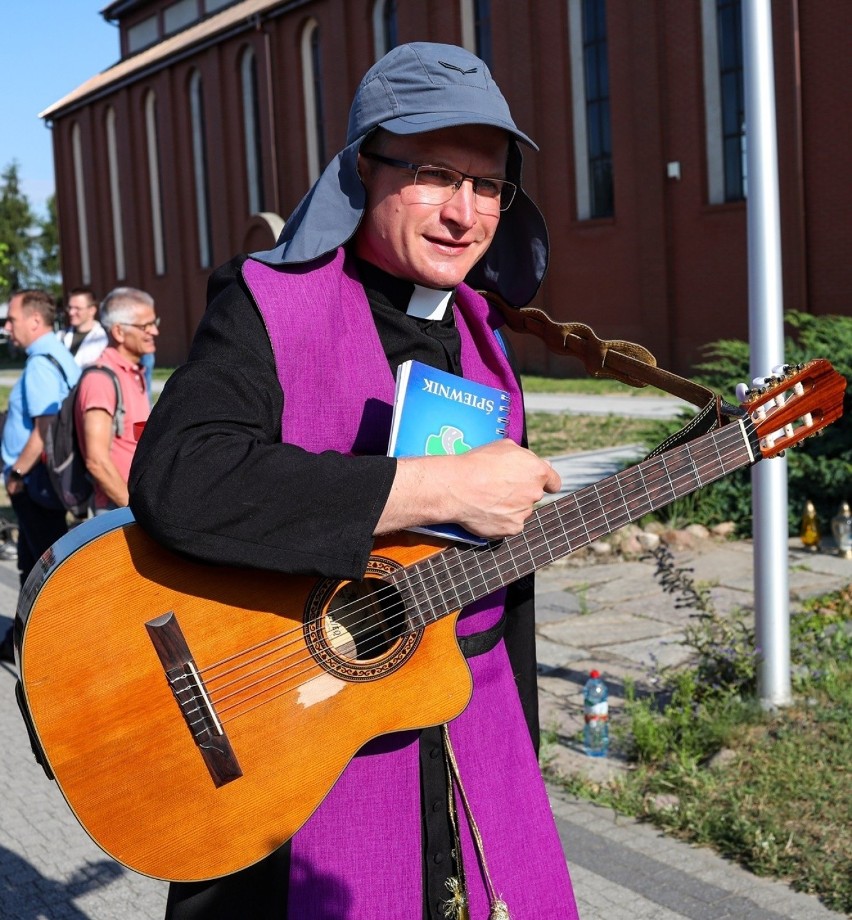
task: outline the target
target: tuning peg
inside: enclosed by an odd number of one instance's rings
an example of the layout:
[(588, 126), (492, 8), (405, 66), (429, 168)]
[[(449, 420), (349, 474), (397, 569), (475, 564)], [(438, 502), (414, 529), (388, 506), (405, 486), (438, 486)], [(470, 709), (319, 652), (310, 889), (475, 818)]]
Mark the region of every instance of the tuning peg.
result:
[(752, 395), (752, 391), (746, 383), (742, 382), (737, 384), (735, 390), (736, 398), (739, 403), (743, 403), (749, 400)]
[(772, 370), (772, 374), (782, 378), (786, 377), (790, 370), (790, 364), (778, 364), (773, 367)]

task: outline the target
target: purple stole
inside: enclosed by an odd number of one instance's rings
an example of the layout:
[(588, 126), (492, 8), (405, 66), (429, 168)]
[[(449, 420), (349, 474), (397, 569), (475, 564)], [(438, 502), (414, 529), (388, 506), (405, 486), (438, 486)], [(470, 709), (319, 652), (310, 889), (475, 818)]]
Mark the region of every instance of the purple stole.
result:
[[(282, 440), (314, 452), (385, 453), (395, 384), (360, 281), (342, 250), (307, 265), (278, 270), (248, 259), (242, 271), (266, 324), (284, 397)], [(422, 916), (422, 869), (418, 733), (402, 732), (373, 740), (358, 753), (314, 814), (292, 840), (288, 920), (384, 920)], [(491, 651), (469, 660), (475, 690), (467, 709), (448, 726), (462, 781), (484, 843), (485, 858), (496, 893), (507, 902), (513, 920), (575, 920), (577, 912), (562, 849), (521, 707), (503, 641)], [(522, 430), (522, 405), (516, 381), (494, 332), (503, 319), (480, 297), (464, 284), (458, 288), (454, 310), (461, 339), (462, 364), (467, 377), (511, 392), (508, 436), (519, 442)], [(471, 920), (487, 920), (488, 896), (467, 820), (456, 795)], [(458, 635), (478, 633), (495, 624), (502, 614), (505, 588), (465, 609), (458, 620)]]

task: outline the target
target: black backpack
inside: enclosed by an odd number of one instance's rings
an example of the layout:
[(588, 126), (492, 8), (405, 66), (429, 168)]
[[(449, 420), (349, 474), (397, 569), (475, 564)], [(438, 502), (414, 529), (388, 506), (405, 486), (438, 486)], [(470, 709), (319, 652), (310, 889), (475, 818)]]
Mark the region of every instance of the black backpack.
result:
[[(116, 437), (123, 433), (125, 412), (120, 384), (115, 372), (107, 366), (92, 366), (84, 368), (76, 384), (71, 388), (63, 401), (58, 414), (52, 420), (45, 436), (43, 459), (51, 484), (63, 506), (79, 518), (86, 515), (89, 500), (94, 490), (93, 482), (87, 471), (80, 447), (75, 422), (75, 405), (80, 384), (87, 373), (101, 372), (109, 375), (115, 387), (116, 397), (116, 407), (113, 419), (113, 430)], [(59, 369), (65, 375), (60, 363), (51, 356), (46, 355)]]

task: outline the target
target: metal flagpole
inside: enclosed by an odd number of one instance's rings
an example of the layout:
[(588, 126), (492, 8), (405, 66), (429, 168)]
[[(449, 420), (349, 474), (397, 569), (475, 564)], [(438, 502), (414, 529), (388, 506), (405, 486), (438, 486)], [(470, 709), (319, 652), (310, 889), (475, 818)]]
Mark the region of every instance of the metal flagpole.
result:
[[(773, 367), (784, 362), (783, 310), (772, 28), (770, 0), (742, 0), (743, 49), (746, 131), (748, 276), (750, 357), (752, 377), (768, 375)], [(787, 505), (787, 459), (775, 459), (757, 464), (752, 470), (754, 534), (754, 573), (756, 636), (760, 664), (758, 672), (758, 694), (765, 709), (791, 703)]]

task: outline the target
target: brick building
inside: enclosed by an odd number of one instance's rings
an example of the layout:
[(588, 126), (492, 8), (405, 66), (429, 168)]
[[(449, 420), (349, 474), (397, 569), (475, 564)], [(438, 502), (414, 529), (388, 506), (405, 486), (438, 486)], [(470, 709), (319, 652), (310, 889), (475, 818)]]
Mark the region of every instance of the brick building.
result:
[[(601, 336), (631, 338), (651, 348), (663, 365), (684, 371), (698, 358), (701, 345), (720, 337), (746, 337), (748, 322), (742, 59), (739, 0), (190, 0), (114, 0), (101, 14), (119, 25), (120, 60), (41, 113), (52, 124), (65, 287), (89, 283), (100, 293), (123, 281), (152, 292), (163, 317), (159, 362), (181, 362), (204, 306), (209, 271), (238, 252), (270, 246), (283, 221), (331, 156), (343, 145), (351, 95), (364, 70), (399, 41), (428, 40), (463, 44), (486, 58), (519, 123), (540, 145), (541, 153), (526, 155), (525, 184), (546, 214), (553, 252), (548, 277), (536, 303), (558, 318), (589, 322)], [(849, 108), (852, 61), (848, 51), (852, 6), (847, 0), (773, 0), (773, 11), (785, 309), (850, 314), (852, 185), (845, 178), (852, 136)], [(546, 353), (538, 342), (517, 340), (525, 370), (560, 375), (580, 368)]]

